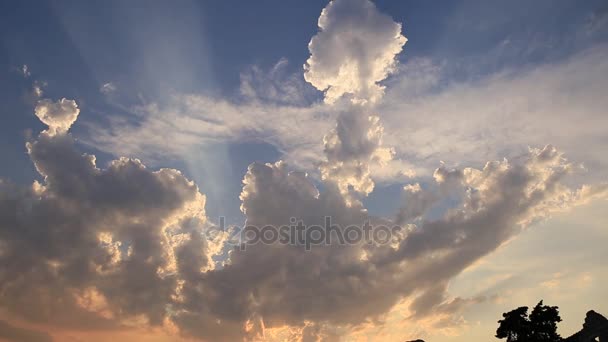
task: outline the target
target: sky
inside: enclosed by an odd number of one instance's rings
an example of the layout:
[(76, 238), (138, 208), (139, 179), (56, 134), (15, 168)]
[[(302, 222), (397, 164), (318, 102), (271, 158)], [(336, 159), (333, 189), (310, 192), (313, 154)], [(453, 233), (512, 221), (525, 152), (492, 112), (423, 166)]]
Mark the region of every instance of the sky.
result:
[[(579, 330), (589, 309), (608, 315), (607, 269), (608, 149), (608, 5), (603, 1), (379, 1), (359, 0), (305, 1), (102, 1), (2, 1), (0, 12), (0, 338), (7, 341), (402, 341), (492, 341), (502, 312), (541, 301), (560, 308), (559, 332), (565, 337)], [(359, 241), (306, 246), (279, 242), (243, 246), (246, 227), (279, 227), (301, 221), (308, 227), (321, 226), (327, 217), (343, 229), (369, 222), (374, 233), (385, 227), (400, 227), (387, 243)]]

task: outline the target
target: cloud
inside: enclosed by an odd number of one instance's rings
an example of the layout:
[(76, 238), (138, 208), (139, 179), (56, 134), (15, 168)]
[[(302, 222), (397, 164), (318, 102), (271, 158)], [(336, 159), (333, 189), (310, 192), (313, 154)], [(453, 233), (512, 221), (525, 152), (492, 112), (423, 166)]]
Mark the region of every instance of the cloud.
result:
[(5, 321), (0, 320), (0, 337), (9, 341), (22, 342), (52, 342), (53, 338), (49, 334), (35, 330), (28, 329), (16, 327)]
[(301, 74), (292, 73), (288, 73), (287, 69), (289, 62), (286, 58), (281, 58), (270, 70), (265, 70), (255, 65), (240, 74), (240, 92), (246, 100), (253, 102), (264, 103), (285, 106), (292, 106), (305, 107), (311, 104), (316, 96), (314, 89), (308, 84), (304, 80)]
[[(170, 95), (161, 102), (148, 103), (131, 109), (128, 116), (108, 115), (102, 126), (98, 123), (84, 121), (84, 125), (89, 128), (91, 135), (79, 137), (79, 140), (93, 147), (104, 150), (116, 155), (136, 156), (156, 164), (163, 164), (170, 160), (189, 158), (183, 153), (203, 145), (218, 143), (236, 143), (254, 140), (270, 144), (286, 154), (285, 159), (300, 167), (310, 169), (324, 158), (322, 141), (324, 134), (330, 130), (340, 109), (339, 106), (329, 107), (323, 104), (313, 103), (307, 106), (282, 103), (290, 98), (263, 89), (286, 89), (280, 81), (277, 85), (266, 85), (262, 79), (245, 81), (255, 85), (256, 93), (248, 94), (240, 104), (225, 99), (189, 94), (180, 94)], [(306, 87), (306, 83), (301, 80), (301, 86)], [(275, 95), (280, 97), (269, 100)]]
[[(41, 121), (47, 125), (49, 129), (48, 134), (53, 135), (67, 131), (76, 120), (80, 111), (75, 101), (63, 98), (56, 102), (46, 99), (39, 100), (35, 108), (35, 114)], [(40, 93), (37, 90), (36, 93)]]
[(394, 70), (396, 56), (402, 49), (407, 40), (401, 33), (401, 24), (395, 22), (387, 15), (379, 12), (374, 4), (368, 0), (333, 0), (324, 8), (318, 21), (319, 31), (311, 40), (308, 47), (311, 55), (304, 66), (305, 71), (304, 78), (317, 89), (325, 92), (325, 102), (332, 103), (345, 94), (353, 94), (353, 101), (360, 102), (370, 101), (375, 103), (382, 95), (385, 88), (377, 83), (383, 80)]
[(100, 92), (106, 95), (110, 94), (116, 91), (117, 88), (116, 87), (114, 83), (110, 82), (106, 83), (104, 83), (100, 88)]
[[(602, 92), (608, 84), (602, 75), (608, 71), (608, 64), (605, 57), (608, 53), (607, 46), (599, 46), (579, 53), (561, 61), (517, 70), (507, 69), (471, 81), (453, 81), (449, 75), (459, 70), (448, 61), (412, 60), (402, 67), (400, 72), (389, 81), (387, 94), (378, 108), (385, 126), (384, 143), (395, 147), (396, 157), (416, 161), (418, 167), (441, 160), (451, 164), (462, 163), (478, 164), (491, 159), (520, 154), (529, 146), (538, 146), (550, 143), (560, 147), (572, 160), (585, 163), (589, 170), (588, 176), (599, 180), (602, 172), (608, 168), (607, 160), (600, 152), (605, 145), (604, 134), (600, 127), (607, 124), (603, 109), (608, 103)], [(595, 146), (592, 150), (581, 146)]]
[(605, 33), (606, 27), (608, 27), (608, 7), (604, 6), (593, 12), (589, 16), (585, 26), (587, 35), (591, 35), (599, 33)]
[[(582, 202), (584, 197), (604, 193), (596, 190), (571, 190), (560, 181), (574, 169), (555, 148), (533, 149), (513, 162), (503, 161), (490, 162), (482, 169), (447, 170), (444, 165), (435, 172), (436, 186), (423, 189), (405, 187), (419, 192), (432, 191), (438, 200), (455, 195), (459, 204), (439, 219), (427, 220), (421, 212), (392, 246), (360, 244), (315, 246), (310, 252), (293, 245), (253, 245), (244, 250), (234, 249), (223, 267), (216, 268), (212, 260), (225, 238), (221, 233), (217, 242), (205, 235), (204, 198), (196, 186), (175, 170), (148, 171), (139, 160), (121, 158), (111, 162), (106, 169), (97, 168), (94, 156), (78, 152), (72, 137), (67, 131), (43, 132), (27, 145), (28, 152), (44, 182), (24, 188), (2, 181), (0, 216), (1, 259), (11, 266), (2, 275), (2, 304), (10, 312), (31, 321), (67, 327), (115, 329), (119, 327), (175, 324), (184, 336), (216, 340), (261, 336), (266, 329), (310, 323), (326, 327), (318, 332), (309, 328), (301, 333), (309, 337), (330, 331), (335, 327), (353, 327), (382, 316), (403, 299), (413, 299), (411, 308), (414, 320), (430, 316), (456, 317), (467, 304), (480, 302), (481, 298), (449, 298), (446, 292), (447, 281), (518, 233), (525, 226), (554, 212)], [(360, 202), (351, 202), (330, 177), (321, 191), (305, 173), (292, 171), (284, 161), (273, 164), (252, 164), (245, 178), (241, 199), (248, 224), (259, 226), (290, 224), (293, 216), (308, 225), (323, 225), (325, 215), (342, 228), (370, 220), (375, 228), (382, 220), (369, 216)], [(367, 157), (377, 146), (361, 140), (339, 150), (328, 149), (328, 155)], [(425, 198), (406, 198), (405, 208), (418, 205), (414, 202)], [(360, 132), (344, 133), (346, 138), (358, 137)]]
[[(181, 109), (168, 115), (175, 119), (167, 122), (167, 113), (154, 105), (144, 110), (160, 114), (146, 115), (146, 119), (156, 132), (146, 140), (153, 144), (168, 144), (156, 140), (168, 136), (160, 131), (172, 131), (175, 126), (184, 123), (190, 132), (177, 138), (199, 143), (206, 138), (216, 139), (220, 136), (229, 139), (234, 136), (253, 135), (264, 141), (269, 142), (288, 154), (287, 159), (302, 168), (310, 168), (321, 162), (320, 177), (335, 182), (343, 193), (350, 192), (349, 187), (356, 193), (368, 194), (373, 190), (372, 171), (378, 173), (380, 178), (401, 178), (412, 174), (412, 170), (396, 170), (385, 172), (385, 165), (391, 165), (393, 150), (381, 147), (382, 127), (377, 116), (369, 116), (370, 108), (357, 108), (357, 104), (374, 103), (384, 91), (377, 83), (387, 77), (397, 64), (395, 58), (407, 40), (401, 34), (401, 25), (377, 10), (374, 4), (367, 1), (333, 1), (324, 9), (319, 19), (320, 31), (310, 42), (311, 56), (307, 63), (304, 79), (316, 86), (318, 81), (333, 83), (327, 94), (334, 94), (343, 88), (345, 80), (339, 78), (332, 80), (329, 74), (334, 68), (342, 69), (340, 77), (353, 77), (357, 80), (354, 88), (342, 90), (355, 94), (355, 107), (347, 102), (337, 105), (311, 104), (306, 95), (311, 88), (298, 77), (293, 75), (286, 77), (283, 70), (288, 61), (282, 58), (267, 74), (256, 67), (241, 75), (241, 93), (247, 102), (240, 105), (214, 99), (191, 96), (174, 99)], [(113, 131), (110, 136), (97, 136), (96, 144), (111, 140), (117, 136), (134, 136)], [(337, 127), (324, 137), (325, 156), (320, 144), (322, 134), (328, 131), (337, 116)], [(115, 126), (118, 131), (131, 129), (123, 122)], [(276, 124), (287, 117), (295, 122)], [(221, 117), (216, 116), (218, 112), (223, 113)], [(339, 44), (332, 47), (326, 44)]]
[[(448, 281), (484, 256), (490, 253), (535, 221), (579, 203), (581, 192), (566, 187), (561, 181), (574, 169), (551, 145), (541, 149), (533, 149), (511, 163), (507, 160), (488, 162), (484, 169), (438, 170), (436, 197), (456, 196), (458, 205), (438, 219), (425, 219), (418, 223), (411, 223), (403, 238), (393, 247), (358, 244), (346, 246), (335, 244), (319, 246), (307, 253), (302, 246), (281, 245), (253, 245), (244, 250), (234, 250), (229, 263), (222, 269), (208, 273), (204, 280), (183, 285), (191, 297), (185, 298), (184, 303), (199, 303), (197, 309), (191, 308), (185, 316), (200, 322), (210, 318), (206, 315), (193, 313), (204, 308), (223, 307), (217, 318), (228, 327), (249, 321), (255, 317), (263, 320), (265, 329), (308, 322), (338, 326), (359, 325), (374, 317), (380, 317), (404, 298), (413, 298), (411, 319), (421, 319), (430, 316), (445, 317), (434, 324), (443, 328), (462, 321), (457, 318), (466, 306), (483, 302), (485, 297), (449, 298), (446, 291)], [(332, 216), (333, 222), (343, 227), (372, 219), (358, 203), (350, 203), (331, 182), (325, 183), (325, 191), (320, 191), (304, 173), (290, 171), (284, 162), (273, 164), (253, 164), (246, 175), (242, 195), (242, 208), (247, 217), (247, 223), (259, 227), (289, 225), (292, 216), (308, 225), (322, 225), (324, 216)], [(196, 336), (207, 337), (205, 326), (180, 325)], [(440, 191), (450, 181), (451, 189)]]
[[(166, 308), (175, 292), (176, 280), (175, 272), (182, 269), (176, 261), (175, 250), (181, 256), (200, 261), (200, 267), (213, 268), (206, 254), (207, 242), (202, 243), (196, 236), (196, 232), (202, 233), (205, 224), (204, 197), (195, 185), (175, 169), (149, 171), (139, 160), (123, 158), (112, 161), (106, 169), (97, 168), (94, 156), (78, 152), (73, 137), (66, 131), (79, 114), (75, 101), (63, 99), (56, 103), (42, 99), (36, 108), (37, 115), (50, 127), (27, 145), (28, 154), (43, 179), (43, 183), (35, 182), (29, 187), (21, 187), (2, 180), (0, 184), (0, 261), (9, 266), (0, 274), (1, 304), (10, 312), (30, 321), (80, 329), (99, 328), (114, 328), (140, 321), (153, 325), (162, 324), (167, 313)], [(190, 246), (202, 255), (197, 258), (185, 252)]]
[[(374, 163), (383, 165), (391, 161), (394, 151), (390, 148), (382, 147), (382, 140), (383, 128), (380, 124), (378, 116), (371, 116), (367, 114), (367, 108), (361, 108), (357, 106), (353, 106), (338, 116), (336, 127), (324, 137), (325, 152), (327, 160), (321, 164), (320, 169), (323, 180), (334, 182), (342, 194), (347, 196), (352, 192), (367, 196), (374, 188), (374, 183), (371, 176), (370, 165)], [(351, 195), (349, 201), (355, 200)]]
[(36, 98), (40, 98), (43, 94), (43, 87), (47, 85), (43, 82), (39, 82), (35, 81), (33, 85), (31, 94), (33, 98), (38, 99)]
[[(396, 156), (383, 167), (369, 165), (372, 179), (386, 183), (403, 182), (403, 173), (425, 175), (432, 171), (440, 160), (452, 165), (480, 165), (488, 160), (525, 153), (527, 146), (541, 146), (549, 142), (560, 147), (572, 160), (585, 165), (588, 170), (586, 178), (601, 180), (608, 163), (602, 151), (606, 148), (603, 127), (607, 124), (604, 109), (608, 104), (602, 92), (608, 85), (603, 75), (608, 68), (606, 60), (607, 48), (600, 46), (574, 55), (562, 61), (521, 70), (505, 70), (473, 80), (455, 81), (449, 77), (460, 69), (447, 61), (443, 62), (426, 59), (415, 59), (401, 65), (398, 72), (387, 83), (388, 89), (383, 99), (372, 112), (379, 116), (383, 127), (383, 145), (393, 147)], [(176, 94), (164, 100), (133, 108), (128, 116), (109, 115), (104, 123), (83, 121), (90, 129), (90, 134), (79, 136), (79, 140), (114, 155), (136, 156), (159, 165), (171, 159), (189, 158), (183, 152), (203, 144), (258, 140), (271, 144), (283, 153), (283, 158), (296, 168), (311, 170), (325, 160), (323, 136), (336, 125), (336, 119), (341, 112), (350, 110), (344, 103), (326, 104), (312, 103), (306, 106), (255, 100), (239, 102), (192, 94)], [(264, 84), (263, 79), (258, 79), (257, 84)], [(273, 87), (282, 88), (281, 82)], [(576, 113), (578, 120), (571, 119)], [(582, 146), (597, 146), (591, 149)]]
[(20, 70), (22, 74), (25, 78), (27, 78), (31, 76), (31, 73), (28, 66), (25, 64), (23, 64)]

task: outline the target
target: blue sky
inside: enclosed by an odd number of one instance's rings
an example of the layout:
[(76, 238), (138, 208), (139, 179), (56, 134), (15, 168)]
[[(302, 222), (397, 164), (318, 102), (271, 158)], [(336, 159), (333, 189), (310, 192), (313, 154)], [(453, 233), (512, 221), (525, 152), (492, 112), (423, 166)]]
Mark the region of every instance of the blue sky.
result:
[[(249, 167), (253, 162), (274, 163), (284, 159), (288, 170), (306, 172), (312, 184), (323, 194), (338, 190), (345, 202), (364, 207), (371, 217), (392, 220), (421, 198), (403, 189), (418, 182), (423, 191), (441, 197), (424, 219), (441, 221), (447, 210), (467, 202), (462, 192), (445, 194), (435, 169), (482, 169), (487, 161), (507, 159), (514, 164), (540, 153), (548, 143), (563, 151), (576, 172), (562, 182), (572, 190), (566, 207), (594, 202), (592, 206), (568, 216), (521, 218), (516, 224), (554, 226), (565, 231), (553, 249), (538, 253), (539, 260), (552, 257), (572, 232), (565, 228), (576, 216), (589, 231), (589, 237), (605, 236), (596, 222), (605, 222), (605, 201), (583, 199), (579, 187), (605, 184), (608, 161), (603, 152), (608, 148), (605, 87), (608, 83), (608, 5), (602, 0), (576, 1), (374, 1), (375, 7), (346, 7), (328, 21), (336, 23), (336, 31), (319, 28), (319, 17), (329, 1), (103, 1), (5, 1), (0, 4), (0, 161), (0, 177), (25, 187), (35, 180), (45, 183), (44, 176), (34, 168), (35, 156), (24, 147), (48, 127), (33, 110), (63, 98), (76, 100), (78, 111), (68, 127), (79, 151), (97, 156), (97, 166), (103, 169), (120, 156), (140, 159), (149, 169), (174, 168), (196, 183), (205, 199), (206, 220), (213, 223), (223, 215), (231, 225), (261, 219), (254, 214), (241, 212), (254, 190), (243, 190), (243, 179), (249, 175), (261, 182)], [(457, 340), (479, 337), (492, 326), (479, 318), (508, 308), (530, 279), (497, 294), (488, 290), (499, 287), (497, 274), (508, 272), (514, 280), (521, 275), (507, 266), (509, 258), (536, 252), (530, 241), (549, 241), (553, 233), (540, 229), (530, 236), (525, 228), (517, 240), (514, 234), (502, 240), (492, 262), (481, 257), (446, 280), (445, 300), (458, 296), (472, 300), (477, 293), (460, 284), (489, 282), (488, 288), (477, 292), (504, 302), (487, 300), (477, 308), (457, 312), (469, 321), (464, 329), (438, 328), (432, 317), (425, 317), (436, 330)], [(363, 162), (358, 153), (340, 149), (350, 141), (339, 133), (346, 112), (359, 113), (360, 109), (378, 117), (378, 126), (360, 127), (346, 119), (347, 133), (369, 128), (366, 143), (373, 149)], [(597, 264), (578, 273), (570, 266), (540, 272), (550, 290), (569, 279), (605, 279), (606, 269)], [(342, 76), (326, 71), (337, 65), (345, 68), (354, 60), (360, 70), (381, 70), (381, 76)], [(421, 286), (392, 306), (390, 323), (421, 293), (432, 291)], [(350, 26), (350, 17), (363, 13), (378, 19), (375, 25)], [(384, 30), (399, 25), (408, 43), (393, 42)], [(366, 55), (375, 49), (388, 51), (386, 66)], [(602, 290), (590, 285), (585, 306)], [(343, 333), (346, 328), (320, 325), (318, 329)], [(280, 186), (268, 187), (269, 194), (293, 180), (288, 175)], [(339, 89), (337, 102), (330, 101), (330, 88)], [(538, 287), (520, 296), (535, 300)], [(356, 34), (354, 38), (342, 31), (341, 21)], [(377, 100), (371, 97), (377, 86), (385, 87)], [(533, 212), (558, 212), (548, 205)], [(360, 50), (352, 45), (340, 45), (342, 41), (360, 43)], [(332, 133), (340, 144), (332, 148)], [(470, 187), (480, 186), (471, 176)], [(565, 167), (557, 161), (552, 167)]]

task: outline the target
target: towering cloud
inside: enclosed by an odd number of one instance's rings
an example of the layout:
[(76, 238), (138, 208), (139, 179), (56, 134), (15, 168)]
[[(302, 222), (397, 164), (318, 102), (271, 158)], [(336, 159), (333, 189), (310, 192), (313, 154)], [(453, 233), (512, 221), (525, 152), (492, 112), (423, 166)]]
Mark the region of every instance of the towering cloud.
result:
[(318, 89), (325, 92), (325, 102), (332, 103), (345, 94), (351, 94), (353, 102), (374, 102), (382, 96), (384, 87), (377, 83), (386, 78), (395, 66), (395, 58), (407, 40), (401, 33), (401, 24), (395, 22), (387, 15), (380, 13), (372, 2), (368, 0), (335, 0), (330, 2), (322, 12), (318, 22), (320, 32), (309, 42), (309, 48), (311, 55), (304, 66), (305, 70), (305, 79)]
[(305, 71), (305, 79), (318, 89), (325, 92), (325, 102), (332, 103), (345, 94), (350, 94), (352, 103), (338, 117), (336, 127), (324, 137), (325, 152), (327, 160), (322, 164), (320, 169), (323, 179), (334, 183), (349, 203), (356, 201), (359, 195), (367, 196), (374, 188), (370, 170), (370, 163), (377, 163), (383, 165), (392, 159), (393, 149), (381, 147), (383, 129), (377, 116), (370, 114), (371, 106), (382, 97), (384, 88), (377, 83), (386, 78), (396, 65), (396, 57), (407, 40), (401, 33), (401, 25), (395, 22), (388, 16), (379, 12), (373, 3), (367, 0), (346, 1), (342, 0), (333, 0), (323, 10), (319, 19), (319, 33), (312, 38), (309, 45), (311, 55), (304, 67)]
[(374, 189), (374, 183), (371, 177), (370, 164), (376, 163), (382, 166), (393, 158), (393, 150), (382, 146), (382, 138), (383, 128), (379, 122), (379, 117), (367, 114), (368, 109), (354, 104), (348, 112), (343, 112), (338, 116), (336, 127), (324, 137), (324, 142), (326, 161), (322, 163), (320, 169), (323, 180), (334, 183), (349, 202), (354, 201), (359, 197), (368, 195)]

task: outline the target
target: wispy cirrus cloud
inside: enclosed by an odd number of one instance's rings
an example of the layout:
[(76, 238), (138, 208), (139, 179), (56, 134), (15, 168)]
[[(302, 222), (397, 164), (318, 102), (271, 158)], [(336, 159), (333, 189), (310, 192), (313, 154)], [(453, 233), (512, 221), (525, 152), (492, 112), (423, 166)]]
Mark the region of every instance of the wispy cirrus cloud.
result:
[[(430, 172), (442, 161), (452, 164), (467, 162), (479, 165), (486, 160), (523, 153), (527, 147), (551, 143), (568, 153), (571, 159), (587, 166), (593, 174), (608, 167), (603, 154), (606, 98), (601, 94), (608, 84), (603, 76), (608, 69), (604, 56), (608, 53), (608, 48), (598, 46), (557, 63), (536, 66), (523, 70), (507, 70), (473, 81), (449, 81), (450, 61), (437, 62), (427, 59), (415, 59), (401, 65), (396, 75), (389, 81), (386, 95), (375, 111), (383, 121), (385, 145), (393, 147), (397, 155), (383, 167), (372, 167), (372, 176), (382, 181), (404, 180), (403, 170)], [(238, 102), (193, 94), (175, 94), (163, 103), (150, 103), (132, 110), (133, 117), (110, 116), (108, 126), (92, 125), (89, 135), (81, 138), (84, 142), (116, 155), (130, 155), (158, 161), (168, 157), (181, 158), (180, 152), (197, 145), (213, 142), (260, 140), (276, 146), (291, 164), (308, 170), (323, 159), (322, 136), (333, 126), (333, 122), (345, 104), (328, 105), (307, 100), (310, 105), (303, 105), (299, 99), (291, 104), (282, 100), (278, 103), (267, 96), (244, 102)], [(297, 88), (306, 89), (306, 84), (294, 77), (290, 82), (302, 82)], [(264, 89), (266, 81), (262, 78), (255, 89)]]

